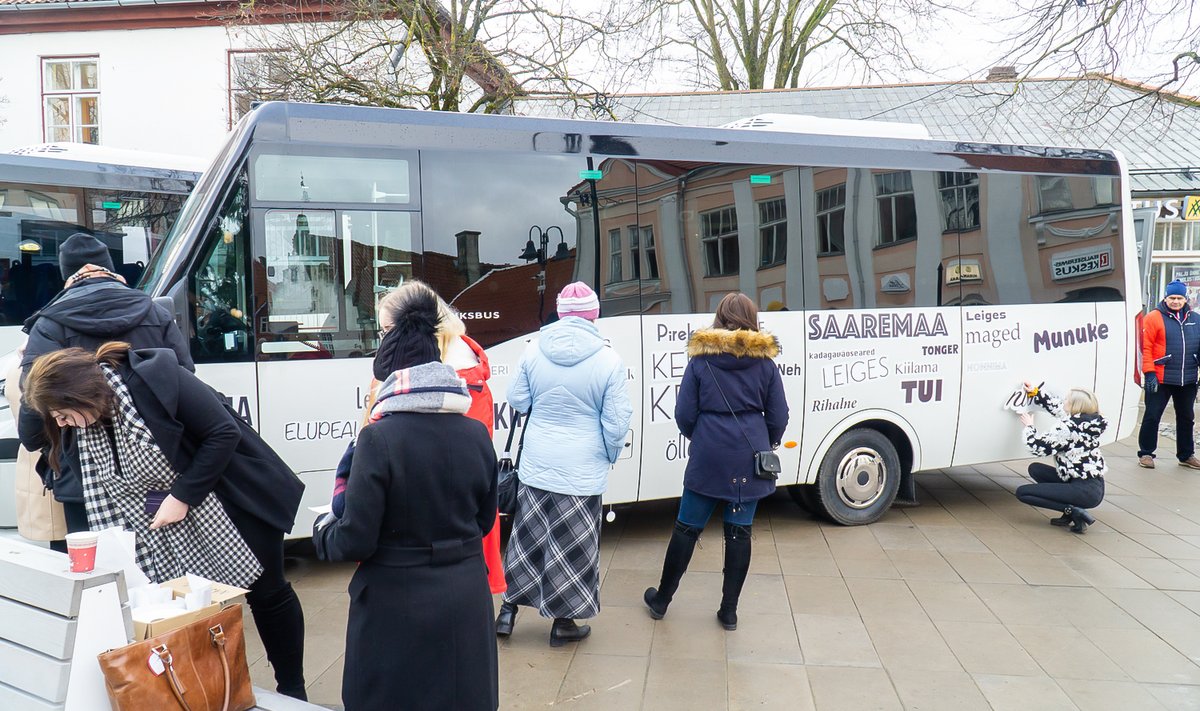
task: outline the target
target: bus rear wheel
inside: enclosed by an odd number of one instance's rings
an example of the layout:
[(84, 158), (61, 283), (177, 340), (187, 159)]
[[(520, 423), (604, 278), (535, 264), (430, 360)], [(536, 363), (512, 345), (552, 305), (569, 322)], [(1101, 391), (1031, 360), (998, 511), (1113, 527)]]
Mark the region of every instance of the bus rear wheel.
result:
[(901, 474), (899, 457), (893, 444), (886, 436), (877, 430), (863, 428), (848, 431), (838, 438), (822, 460), (815, 487), (818, 500), (824, 512), (832, 521), (844, 525), (864, 525), (878, 520), (891, 505), (898, 492)]

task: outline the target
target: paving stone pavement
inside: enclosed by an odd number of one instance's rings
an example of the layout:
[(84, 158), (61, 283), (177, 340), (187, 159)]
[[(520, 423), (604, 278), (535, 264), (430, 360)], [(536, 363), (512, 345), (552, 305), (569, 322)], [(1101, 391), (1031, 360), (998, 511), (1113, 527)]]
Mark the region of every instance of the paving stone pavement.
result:
[[(501, 709), (808, 709), (1015, 710), (1200, 709), (1200, 474), (1166, 462), (1153, 471), (1136, 467), (1134, 438), (1104, 448), (1109, 467), (1106, 501), (1094, 512), (1099, 522), (1081, 536), (1047, 524), (1052, 513), (1022, 505), (1013, 496), (1029, 460), (927, 472), (918, 475), (920, 507), (893, 510), (872, 526), (844, 528), (809, 518), (782, 491), (761, 504), (755, 526), (753, 563), (740, 606), (738, 631), (724, 632), (714, 618), (721, 588), (722, 538), (720, 521), (711, 522), (666, 619), (653, 622), (640, 604), (643, 588), (656, 585), (677, 502), (652, 502), (622, 509), (602, 533), (602, 610), (587, 641), (554, 650), (547, 645), (550, 622), (523, 609), (512, 637), (499, 643)], [(306, 670), (311, 700), (338, 709), (348, 600), (345, 589), (354, 566), (325, 564), (301, 555), (289, 572), (304, 604), (307, 624)], [(271, 686), (270, 671), (248, 619), (248, 646), (255, 684)]]

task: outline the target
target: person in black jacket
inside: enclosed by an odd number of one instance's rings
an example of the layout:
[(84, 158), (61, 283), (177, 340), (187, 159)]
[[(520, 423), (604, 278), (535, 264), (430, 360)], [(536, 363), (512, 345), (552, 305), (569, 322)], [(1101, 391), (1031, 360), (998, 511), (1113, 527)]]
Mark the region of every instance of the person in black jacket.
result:
[[(128, 287), (114, 271), (113, 262), (106, 246), (93, 235), (78, 233), (68, 238), (59, 248), (59, 264), (66, 286), (53, 300), (26, 320), (23, 330), (29, 334), (21, 362), (22, 377), (26, 376), (35, 358), (61, 348), (78, 347), (94, 351), (103, 343), (111, 341), (129, 342), (133, 348), (167, 347), (175, 352), (179, 363), (192, 372), (194, 367), (186, 342), (168, 310), (158, 305), (144, 292)], [(88, 531), (80, 480), (69, 464), (70, 456), (60, 459), (61, 469), (48, 468), (48, 457), (43, 456), (37, 465), (43, 481), (59, 502), (63, 503), (68, 532)], [(44, 426), (41, 417), (29, 408), (22, 407), (18, 417), (18, 434), (23, 444), (31, 451), (30, 441), (40, 436)], [(69, 454), (74, 450), (74, 432), (63, 432), (63, 451)]]
[[(35, 360), (24, 383), (25, 406), (42, 416), (45, 430), (30, 444), (48, 450), (48, 458), (57, 470), (65, 457), (79, 477), (89, 524), (94, 531), (116, 525), (136, 533), (138, 565), (157, 583), (189, 572), (249, 590), (247, 598), (281, 693), (305, 699), (303, 668), (304, 617), (299, 600), (283, 572), (283, 534), (292, 528), (304, 486), (292, 471), (215, 392), (182, 366), (171, 349), (131, 350), (129, 344), (116, 342), (102, 345), (95, 354), (80, 348), (59, 349)], [(74, 433), (74, 450), (63, 447), (67, 432)]]
[(725, 544), (723, 592), (717, 619), (726, 630), (737, 629), (737, 604), (750, 565), (752, 520), (759, 500), (775, 492), (775, 481), (755, 476), (755, 452), (777, 448), (788, 422), (789, 411), (780, 374), (772, 359), (780, 353), (777, 339), (759, 329), (757, 307), (746, 295), (736, 292), (725, 296), (717, 307), (713, 328), (695, 331), (688, 343), (689, 360), (677, 395), (675, 418), (680, 430), (691, 442), (678, 518), (666, 552), (660, 584), (645, 591), (644, 600), (654, 620), (664, 616), (694, 551), (695, 544), (714, 509), (723, 504)]
[(481, 541), (494, 525), (497, 496), (496, 459), (487, 426), (465, 415), (472, 401), (465, 382), (450, 365), (441, 363), (436, 339), (437, 307), (432, 294), (417, 296), (384, 338), (374, 365), (382, 384), (367, 427), (360, 431), (345, 491), (345, 508), (340, 519), (328, 514), (314, 525), (313, 543), (321, 560), (361, 561), (349, 585), (350, 607), (345, 649), (342, 700), (347, 711), (374, 711), (382, 709), (488, 711), (498, 708), (498, 665), (492, 602)]

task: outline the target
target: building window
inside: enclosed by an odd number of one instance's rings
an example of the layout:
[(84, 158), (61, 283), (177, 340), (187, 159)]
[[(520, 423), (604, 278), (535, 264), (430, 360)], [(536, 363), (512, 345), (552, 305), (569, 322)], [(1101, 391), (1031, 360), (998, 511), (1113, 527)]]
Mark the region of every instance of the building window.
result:
[(786, 206), (784, 197), (758, 203), (759, 219), (760, 253), (760, 266), (766, 267), (783, 263), (786, 259), (787, 241)]
[(1094, 189), (1097, 206), (1106, 205), (1112, 205), (1117, 203), (1115, 197), (1116, 193), (1115, 186), (1117, 179), (1108, 177), (1093, 178)]
[(816, 192), (817, 221), (819, 240), (820, 254), (825, 255), (844, 254), (845, 192), (845, 184), (842, 184)]
[(44, 135), (45, 140), (53, 142), (75, 142), (95, 144), (100, 143), (98, 57), (80, 57), (76, 58), (42, 58), (42, 84)]
[(627, 228), (629, 237), (630, 261), (632, 272), (631, 279), (641, 279), (641, 265), (640, 258), (641, 254), (639, 235), (639, 229), (637, 225), (632, 225)]
[(701, 240), (704, 250), (706, 266), (706, 276), (722, 276), (736, 273), (739, 265), (739, 256), (736, 207), (729, 207), (701, 214)]
[(640, 242), (642, 250), (646, 263), (646, 267), (643, 271), (647, 278), (655, 280), (659, 279), (659, 271), (656, 254), (656, 250), (653, 230), (652, 226), (643, 226), (641, 229), (641, 238)]
[(287, 75), (281, 53), (264, 50), (230, 50), (228, 56), (230, 128), (237, 123), (240, 118), (250, 111), (253, 102), (285, 98), (280, 88), (286, 83)]
[(616, 283), (623, 280), (622, 271), (622, 256), (621, 233), (621, 229), (611, 229), (609, 233), (610, 261), (610, 266), (608, 283)]
[(874, 175), (878, 208), (880, 228), (879, 244), (884, 245), (915, 238), (917, 234), (917, 222), (911, 172), (904, 171), (892, 173)]
[(1069, 184), (1066, 177), (1058, 176), (1036, 176), (1039, 200), (1040, 212), (1045, 213), (1049, 212), (1070, 210), (1074, 207)]
[(962, 231), (975, 229), (980, 227), (979, 206), (979, 175), (974, 173), (954, 172), (939, 172), (937, 176), (942, 205), (945, 231)]

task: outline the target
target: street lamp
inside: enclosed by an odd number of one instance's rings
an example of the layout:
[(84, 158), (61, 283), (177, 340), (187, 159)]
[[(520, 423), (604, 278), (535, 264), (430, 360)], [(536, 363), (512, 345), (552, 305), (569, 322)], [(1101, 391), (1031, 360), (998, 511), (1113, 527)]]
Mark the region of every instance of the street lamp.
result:
[[(537, 277), (539, 298), (538, 321), (542, 323), (545, 297), (545, 277), (546, 265), (549, 260), (564, 260), (570, 257), (569, 248), (565, 241), (565, 236), (560, 227), (553, 225), (544, 230), (539, 226), (535, 225), (530, 228), (526, 245), (519, 257), (527, 262), (536, 260), (539, 266)], [(551, 230), (557, 230), (559, 235), (559, 242), (554, 256), (548, 259), (547, 254)], [(535, 245), (535, 235), (538, 241)]]
[[(557, 226), (553, 225), (543, 231), (541, 227), (534, 224), (529, 231), (529, 237), (524, 249), (518, 257), (528, 262), (535, 260), (543, 267), (549, 259), (562, 260), (569, 258), (569, 248), (565, 241), (564, 232)], [(549, 241), (549, 234), (550, 230), (557, 230), (560, 238), (555, 254), (551, 259), (547, 257)], [(535, 235), (539, 241), (535, 244)]]

